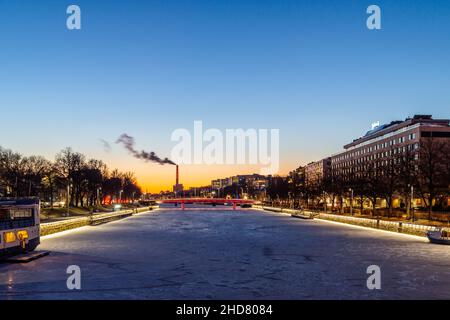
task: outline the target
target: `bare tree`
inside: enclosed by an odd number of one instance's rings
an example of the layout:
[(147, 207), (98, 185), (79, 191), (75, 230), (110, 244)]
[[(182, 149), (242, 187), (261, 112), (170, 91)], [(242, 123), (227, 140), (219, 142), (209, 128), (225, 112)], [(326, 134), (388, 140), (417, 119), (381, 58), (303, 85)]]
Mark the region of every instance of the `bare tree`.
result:
[(445, 187), (448, 182), (445, 179), (445, 173), (446, 169), (445, 160), (446, 157), (445, 152), (448, 142), (442, 139), (431, 137), (422, 138), (419, 154), (419, 159), (418, 163), (419, 175), (418, 182), (421, 195), (428, 209), (428, 219), (431, 220), (433, 205), (433, 201), (436, 197), (437, 193), (439, 189)]
[(366, 197), (371, 201), (372, 205), (372, 216), (375, 216), (376, 212), (376, 202), (378, 198), (379, 198), (381, 194), (380, 190), (382, 190), (383, 186), (383, 177), (382, 164), (380, 160), (375, 158), (368, 162), (367, 167), (364, 173), (364, 178), (366, 182), (367, 189), (366, 190)]
[(412, 187), (416, 188), (418, 179), (418, 152), (415, 145), (412, 147), (404, 148), (396, 154), (398, 171), (399, 173), (398, 187), (397, 189), (400, 194), (406, 199), (406, 210), (408, 217), (411, 212), (411, 189)]
[(18, 153), (0, 148), (0, 193), (10, 196), (38, 196), (42, 199), (49, 199), (52, 208), (55, 195), (59, 188), (66, 190), (70, 185), (70, 206), (92, 207), (96, 204), (100, 204), (99, 198), (109, 194), (112, 198), (118, 196), (121, 191), (126, 199), (138, 198), (141, 194), (141, 190), (137, 183), (134, 173), (130, 172), (121, 173), (116, 169), (109, 174), (107, 166), (101, 160), (91, 159), (85, 162), (85, 156), (77, 152), (73, 152), (71, 148), (66, 148), (57, 154), (53, 163), (40, 156), (24, 157)]
[(353, 189), (354, 197), (358, 199), (359, 200), (360, 210), (360, 214), (363, 214), (364, 210), (364, 203), (366, 196), (369, 192), (368, 187), (368, 183), (366, 179), (366, 175), (362, 172), (360, 170), (347, 179), (344, 185), (349, 189)]
[(82, 187), (83, 179), (82, 170), (85, 164), (85, 156), (80, 153), (73, 152), (71, 148), (66, 148), (56, 155), (56, 165), (61, 175), (65, 177), (67, 185), (71, 185), (70, 192), (70, 206), (78, 206), (81, 199), (82, 191)]
[(391, 217), (393, 212), (393, 202), (394, 196), (398, 189), (400, 182), (400, 177), (399, 158), (394, 147), (392, 147), (387, 151), (385, 151), (386, 156), (379, 162), (381, 171), (380, 192), (385, 200), (388, 208), (388, 217)]
[(10, 150), (3, 150), (0, 159), (3, 175), (2, 173), (2, 178), (3, 182), (10, 191), (9, 195), (17, 197), (26, 196), (28, 192), (28, 185), (25, 179), (26, 174), (26, 170), (25, 166), (26, 160), (18, 153), (13, 152)]

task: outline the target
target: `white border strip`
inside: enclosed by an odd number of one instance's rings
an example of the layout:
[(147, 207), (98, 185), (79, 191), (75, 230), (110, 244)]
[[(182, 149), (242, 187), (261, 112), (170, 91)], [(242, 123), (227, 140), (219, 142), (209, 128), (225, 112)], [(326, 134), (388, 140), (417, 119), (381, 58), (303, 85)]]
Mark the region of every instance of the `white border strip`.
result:
[(357, 225), (347, 223), (318, 218), (314, 218), (314, 220), (319, 220), (320, 222), (324, 222), (332, 224), (336, 224), (342, 226), (344, 226), (357, 229), (369, 230), (371, 231), (385, 233), (390, 235), (394, 235), (406, 237), (417, 240), (421, 240), (424, 242), (428, 242), (428, 239), (425, 237), (414, 235), (403, 233), (392, 231), (374, 228)]

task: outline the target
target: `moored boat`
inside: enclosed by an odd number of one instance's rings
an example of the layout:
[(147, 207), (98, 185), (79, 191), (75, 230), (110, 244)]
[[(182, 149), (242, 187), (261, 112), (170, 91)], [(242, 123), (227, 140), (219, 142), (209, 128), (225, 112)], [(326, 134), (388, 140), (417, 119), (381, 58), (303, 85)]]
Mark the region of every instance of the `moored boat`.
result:
[(450, 232), (440, 229), (438, 230), (428, 231), (427, 233), (427, 237), (431, 243), (439, 244), (450, 245)]
[(304, 219), (314, 219), (314, 217), (318, 214), (316, 214), (312, 212), (306, 212), (302, 210), (303, 211), (298, 211), (294, 213), (291, 214), (291, 217), (299, 218)]

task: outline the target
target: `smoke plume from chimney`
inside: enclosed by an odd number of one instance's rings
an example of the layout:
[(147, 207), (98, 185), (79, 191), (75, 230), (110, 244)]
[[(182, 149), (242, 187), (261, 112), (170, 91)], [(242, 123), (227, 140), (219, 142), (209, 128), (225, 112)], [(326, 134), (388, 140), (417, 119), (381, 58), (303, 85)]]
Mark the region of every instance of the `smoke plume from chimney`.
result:
[(162, 159), (156, 155), (153, 151), (149, 152), (143, 151), (138, 151), (134, 149), (134, 138), (126, 134), (122, 134), (116, 142), (117, 143), (122, 143), (127, 150), (136, 158), (141, 159), (145, 161), (148, 161), (157, 163), (161, 165), (169, 164), (172, 165), (176, 165), (174, 162), (167, 158)]

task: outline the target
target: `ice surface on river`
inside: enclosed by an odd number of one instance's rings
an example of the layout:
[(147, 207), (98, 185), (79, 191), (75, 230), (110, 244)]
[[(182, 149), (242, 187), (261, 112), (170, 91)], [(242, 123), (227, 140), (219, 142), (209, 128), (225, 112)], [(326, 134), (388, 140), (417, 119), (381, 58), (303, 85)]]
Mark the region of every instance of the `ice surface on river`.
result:
[[(45, 238), (39, 249), (52, 251), (50, 256), (23, 265), (0, 264), (0, 299), (316, 299), (445, 298), (450, 299), (450, 246), (431, 245), (424, 239), (314, 220), (310, 221), (292, 218), (288, 215), (252, 210), (222, 210), (192, 210), (166, 209), (142, 214), (100, 226), (86, 227)], [(66, 286), (66, 268), (70, 265), (81, 266), (81, 291), (69, 291)], [(381, 266), (382, 290), (368, 290), (366, 268), (373, 264)]]

